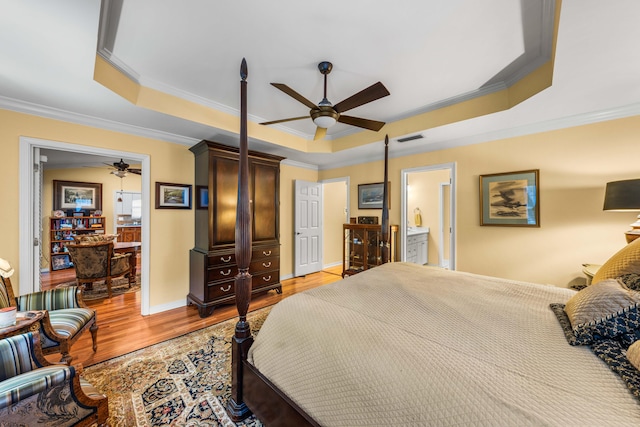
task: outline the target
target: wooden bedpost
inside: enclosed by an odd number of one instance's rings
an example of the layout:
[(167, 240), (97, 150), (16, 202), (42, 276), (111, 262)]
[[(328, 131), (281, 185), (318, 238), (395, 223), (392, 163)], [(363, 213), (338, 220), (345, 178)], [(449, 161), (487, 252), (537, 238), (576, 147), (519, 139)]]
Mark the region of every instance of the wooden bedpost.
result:
[(385, 135), (384, 170), (383, 193), (381, 227), (381, 247), (382, 264), (389, 262), (389, 227), (388, 186), (388, 144), (389, 142), (388, 135)]
[(252, 277), (249, 271), (252, 247), (251, 232), (251, 217), (249, 197), (249, 174), (247, 124), (247, 81), (248, 71), (246, 61), (243, 57), (240, 70), (241, 80), (241, 99), (239, 159), (237, 212), (235, 232), (235, 253), (238, 273), (235, 277), (235, 292), (236, 304), (239, 316), (232, 342), (232, 388), (231, 397), (227, 405), (227, 412), (234, 421), (240, 421), (252, 413), (243, 401), (243, 363), (253, 342), (250, 326), (246, 319), (251, 297)]

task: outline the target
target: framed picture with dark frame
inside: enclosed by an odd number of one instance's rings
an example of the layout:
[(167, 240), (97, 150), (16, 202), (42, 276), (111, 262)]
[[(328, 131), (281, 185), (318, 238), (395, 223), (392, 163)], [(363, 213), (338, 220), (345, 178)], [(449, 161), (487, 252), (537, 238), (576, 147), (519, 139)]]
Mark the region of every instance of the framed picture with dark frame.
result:
[(156, 182), (155, 205), (155, 209), (191, 209), (191, 185), (159, 182)]
[(102, 209), (102, 183), (79, 182), (71, 181), (53, 180), (53, 210), (78, 211), (98, 210)]
[[(358, 209), (382, 209), (384, 187), (383, 182), (376, 183), (360, 184), (358, 186)], [(388, 207), (390, 210), (390, 183), (387, 184)]]
[(55, 271), (69, 268), (73, 266), (72, 262), (71, 262), (69, 254), (59, 254), (55, 255), (52, 255), (51, 260), (51, 268)]
[(196, 198), (197, 198), (196, 203), (196, 209), (207, 209), (209, 204), (209, 200), (208, 187), (206, 186), (196, 186), (197, 193)]
[(505, 226), (540, 227), (539, 174), (539, 170), (526, 170), (514, 172), (480, 175), (480, 226)]

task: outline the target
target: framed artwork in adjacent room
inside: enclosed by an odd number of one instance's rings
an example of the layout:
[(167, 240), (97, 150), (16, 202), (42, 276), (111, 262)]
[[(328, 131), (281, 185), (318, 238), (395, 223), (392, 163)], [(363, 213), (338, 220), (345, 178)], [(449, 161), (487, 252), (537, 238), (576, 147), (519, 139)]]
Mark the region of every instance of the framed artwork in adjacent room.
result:
[(69, 181), (53, 180), (53, 210), (73, 210), (77, 211), (92, 210), (100, 210), (102, 207), (102, 183), (94, 183)]
[(480, 226), (506, 226), (539, 227), (540, 223), (539, 176), (539, 170), (528, 170), (515, 172), (480, 175)]

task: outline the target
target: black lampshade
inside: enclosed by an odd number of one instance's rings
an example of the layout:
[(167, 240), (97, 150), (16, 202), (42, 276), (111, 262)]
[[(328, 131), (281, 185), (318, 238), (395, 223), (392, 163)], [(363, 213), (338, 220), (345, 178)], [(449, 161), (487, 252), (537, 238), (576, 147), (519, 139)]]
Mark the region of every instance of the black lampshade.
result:
[(603, 210), (625, 210), (636, 211), (640, 210), (640, 179), (634, 179), (630, 180), (626, 180), (610, 182), (606, 184), (604, 204)]

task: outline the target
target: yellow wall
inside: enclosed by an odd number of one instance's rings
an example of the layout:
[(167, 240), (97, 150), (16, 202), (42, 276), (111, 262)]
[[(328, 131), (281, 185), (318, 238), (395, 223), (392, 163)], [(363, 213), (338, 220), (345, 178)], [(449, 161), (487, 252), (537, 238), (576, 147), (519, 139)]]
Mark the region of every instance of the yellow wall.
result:
[[(185, 146), (59, 121), (4, 110), (0, 110), (0, 150), (4, 164), (0, 168), (0, 180), (3, 184), (3, 200), (0, 212), (0, 233), (3, 237), (0, 257), (8, 260), (16, 270), (12, 282), (17, 292), (22, 275), (19, 269), (19, 242), (21, 238), (18, 234), (19, 212), (18, 200), (19, 182), (19, 136), (126, 151), (149, 155), (151, 159), (150, 180), (153, 186), (156, 181), (182, 183), (192, 183), (194, 175), (193, 155)], [(150, 307), (159, 306), (183, 300), (188, 292), (188, 279), (189, 275), (188, 254), (193, 245), (194, 214), (192, 210), (150, 210), (150, 247), (143, 250), (149, 250), (150, 268)], [(155, 191), (148, 188), (151, 204), (155, 206)]]
[[(565, 286), (574, 279), (581, 278), (581, 263), (601, 263), (625, 244), (623, 233), (636, 216), (631, 213), (602, 212), (605, 182), (614, 180), (638, 178), (638, 166), (634, 156), (640, 131), (640, 116), (583, 126), (392, 159), (390, 163), (391, 201), (390, 222), (400, 224), (400, 171), (406, 168), (455, 162), (457, 170), (457, 266), (459, 270), (529, 281)], [(17, 268), (19, 263), (18, 206), (18, 155), (19, 137), (23, 136), (147, 154), (151, 159), (150, 173), (152, 186), (157, 181), (183, 183), (193, 183), (193, 155), (185, 146), (7, 111), (0, 110), (0, 151), (4, 160), (0, 172), (0, 182), (4, 183), (0, 225), (3, 242), (0, 255)], [(193, 246), (193, 210), (150, 210), (150, 279), (152, 307), (183, 300), (188, 291), (188, 252)], [(478, 177), (482, 174), (517, 171), (540, 168), (541, 228), (491, 227), (479, 225)], [(371, 210), (357, 210), (357, 187), (358, 183), (379, 182), (383, 174), (383, 162), (376, 162), (318, 172), (285, 164), (281, 165), (280, 222), (281, 244), (281, 275), (285, 277), (293, 272), (293, 179), (313, 181), (350, 176), (350, 216), (371, 215)], [(13, 280), (17, 291), (21, 274), (18, 270)], [(153, 188), (150, 192), (152, 207), (155, 202)]]
[[(473, 145), (391, 159), (389, 177), (392, 186), (391, 195), (390, 223), (400, 223), (400, 178), (402, 169), (455, 162), (457, 191), (457, 270), (521, 280), (565, 286), (575, 280), (582, 280), (581, 263), (602, 263), (625, 244), (624, 232), (635, 218), (634, 213), (602, 212), (605, 183), (609, 181), (636, 178), (639, 174), (638, 162), (635, 158), (640, 130), (640, 116)], [(540, 169), (540, 228), (479, 226), (479, 175), (523, 170)], [(320, 180), (351, 175), (351, 216), (366, 215), (357, 210), (357, 187), (359, 183), (380, 181), (370, 177), (383, 176), (383, 161), (378, 161), (367, 164), (321, 171)], [(380, 144), (381, 155), (385, 148)]]

